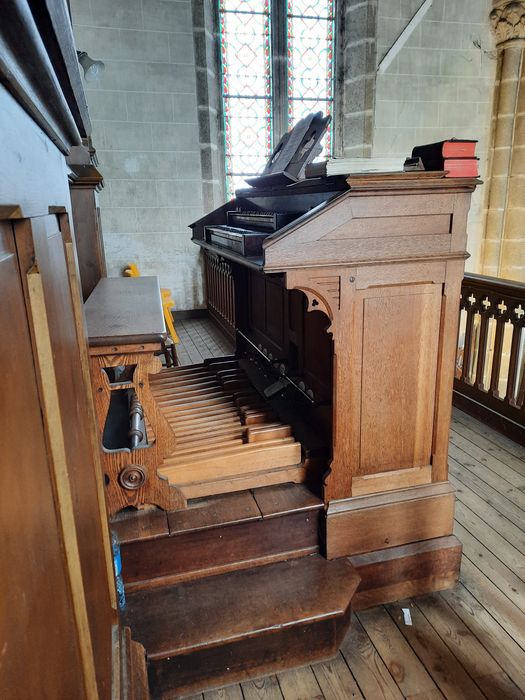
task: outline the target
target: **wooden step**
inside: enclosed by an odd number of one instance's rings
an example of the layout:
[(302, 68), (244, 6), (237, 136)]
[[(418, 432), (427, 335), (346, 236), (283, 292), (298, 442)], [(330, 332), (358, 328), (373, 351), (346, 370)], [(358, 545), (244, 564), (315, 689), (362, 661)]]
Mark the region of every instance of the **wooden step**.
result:
[(150, 688), (153, 698), (170, 699), (304, 664), (334, 657), (349, 625), (352, 598), (360, 580), (347, 558), (329, 562), (318, 555), (312, 555), (301, 559), (233, 572), (167, 587), (128, 594), (125, 621), (132, 629), (133, 638), (146, 648)]
[(287, 559), (302, 557), (319, 551), (318, 532), (324, 503), (301, 484), (280, 484), (248, 491), (242, 491), (190, 501), (187, 508), (167, 513), (156, 509), (139, 512), (126, 512), (118, 514), (110, 525), (121, 543), (122, 571), (127, 591), (159, 586)]
[(150, 695), (147, 674), (145, 651), (142, 645), (131, 638), (131, 631), (129, 627), (122, 627), (119, 632), (120, 690), (119, 698), (127, 700), (150, 700)]

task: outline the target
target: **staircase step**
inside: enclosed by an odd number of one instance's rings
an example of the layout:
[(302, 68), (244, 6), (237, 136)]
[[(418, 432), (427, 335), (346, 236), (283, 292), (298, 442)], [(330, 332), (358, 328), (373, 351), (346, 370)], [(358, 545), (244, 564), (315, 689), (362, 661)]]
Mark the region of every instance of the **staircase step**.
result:
[(360, 580), (348, 559), (328, 561), (316, 554), (303, 558), (181, 583), (177, 585), (135, 592), (128, 595), (125, 623), (132, 628), (133, 638), (145, 646), (152, 697), (165, 700), (289, 668), (334, 656), (348, 627), (350, 619), (350, 603)]
[(127, 591), (165, 585), (225, 572), (313, 554), (319, 551), (318, 532), (323, 503), (302, 484), (281, 484), (262, 488), (201, 499), (189, 503), (189, 508), (165, 513), (159, 510), (119, 514), (111, 524), (121, 544), (122, 569)]
[(129, 627), (121, 627), (119, 637), (120, 661), (120, 693), (119, 697), (129, 700), (150, 700), (149, 687), (147, 673), (145, 651), (141, 644), (131, 639), (131, 631)]

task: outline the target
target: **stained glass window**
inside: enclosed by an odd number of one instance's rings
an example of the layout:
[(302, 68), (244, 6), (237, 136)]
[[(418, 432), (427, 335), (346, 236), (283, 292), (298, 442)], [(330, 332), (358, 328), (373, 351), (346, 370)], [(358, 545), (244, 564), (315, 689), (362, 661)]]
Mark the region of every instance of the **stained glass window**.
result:
[(270, 34), (270, 15), (269, 0), (219, 0), (222, 71), (222, 85), (226, 162), (226, 187), (229, 196), (238, 187), (243, 185), (244, 177), (257, 174), (264, 166), (271, 151), (272, 137)]
[[(312, 112), (322, 111), (325, 115), (333, 113), (333, 49), (334, 23), (333, 0), (288, 0), (287, 20), (288, 60), (288, 124), (290, 128), (300, 119)], [(331, 155), (333, 121), (324, 139), (323, 155)]]
[[(333, 55), (334, 33), (334, 0), (231, 0), (217, 0), (219, 5), (223, 112), (224, 116), (226, 188), (228, 196), (233, 196), (234, 190), (245, 185), (244, 179), (257, 174), (262, 170), (274, 145), (273, 141), (281, 137), (283, 133), (273, 133), (273, 124), (281, 124), (283, 132), (309, 113), (320, 111), (333, 116)], [(323, 155), (330, 155), (332, 150), (332, 123), (323, 143)], [(282, 61), (286, 64), (287, 79), (272, 85), (272, 75), (278, 75)], [(272, 22), (283, 22), (283, 31), (272, 36)]]

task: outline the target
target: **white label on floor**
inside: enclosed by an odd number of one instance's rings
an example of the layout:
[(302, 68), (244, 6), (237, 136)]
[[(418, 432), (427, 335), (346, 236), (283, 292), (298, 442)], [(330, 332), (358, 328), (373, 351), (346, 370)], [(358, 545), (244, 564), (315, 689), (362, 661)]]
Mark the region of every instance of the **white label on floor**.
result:
[(405, 625), (412, 626), (412, 620), (410, 610), (407, 608), (402, 608), (402, 609), (404, 620)]

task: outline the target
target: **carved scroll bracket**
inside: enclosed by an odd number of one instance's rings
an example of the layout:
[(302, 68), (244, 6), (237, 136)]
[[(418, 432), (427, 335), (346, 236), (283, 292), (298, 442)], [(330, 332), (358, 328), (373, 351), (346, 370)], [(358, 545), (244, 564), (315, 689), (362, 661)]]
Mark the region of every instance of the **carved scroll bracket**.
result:
[(340, 315), (346, 277), (352, 283), (354, 279), (349, 271), (337, 268), (317, 269), (310, 269), (291, 270), (286, 273), (286, 285), (288, 289), (296, 289), (304, 293), (308, 300), (308, 312), (315, 311), (322, 311), (327, 315), (331, 322), (326, 332), (332, 335), (335, 342), (338, 328), (338, 319)]

